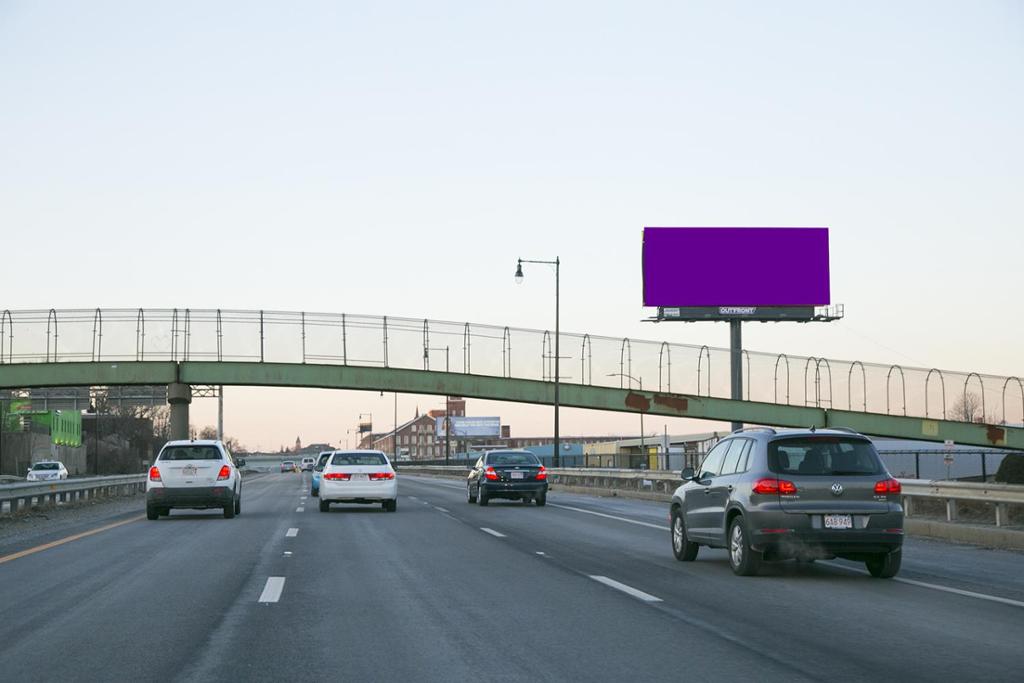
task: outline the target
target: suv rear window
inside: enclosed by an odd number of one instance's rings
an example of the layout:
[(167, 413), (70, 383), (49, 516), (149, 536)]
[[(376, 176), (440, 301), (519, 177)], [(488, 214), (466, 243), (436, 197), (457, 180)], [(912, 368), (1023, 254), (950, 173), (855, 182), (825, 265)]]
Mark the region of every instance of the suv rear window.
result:
[(218, 460), (222, 459), (220, 450), (214, 446), (204, 445), (197, 445), (193, 446), (178, 446), (165, 449), (160, 455), (158, 459), (162, 461), (205, 460)]
[(386, 459), (383, 455), (374, 453), (362, 454), (350, 454), (335, 454), (331, 460), (331, 465), (336, 466), (367, 466), (384, 465), (387, 463)]
[(539, 459), (531, 453), (492, 453), (487, 455), (486, 459), (486, 463), (490, 465), (539, 465)]
[(774, 440), (768, 444), (768, 464), (771, 471), (778, 474), (815, 476), (872, 475), (881, 474), (885, 471), (875, 448), (871, 442), (865, 439), (825, 436), (814, 436)]

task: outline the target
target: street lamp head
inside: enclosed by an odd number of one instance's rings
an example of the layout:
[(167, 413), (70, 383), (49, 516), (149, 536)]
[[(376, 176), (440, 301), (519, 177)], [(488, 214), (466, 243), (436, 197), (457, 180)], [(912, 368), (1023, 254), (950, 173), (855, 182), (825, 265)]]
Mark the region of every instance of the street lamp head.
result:
[(515, 280), (516, 284), (521, 284), (523, 281), (522, 261), (520, 259), (517, 264), (517, 268), (515, 274)]

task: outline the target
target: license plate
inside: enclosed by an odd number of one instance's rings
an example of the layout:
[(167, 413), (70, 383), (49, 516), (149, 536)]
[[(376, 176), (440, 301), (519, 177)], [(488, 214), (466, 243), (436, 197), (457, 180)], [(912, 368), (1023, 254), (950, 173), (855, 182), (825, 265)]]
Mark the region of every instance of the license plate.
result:
[(367, 481), (368, 479), (368, 475), (366, 474), (353, 474), (351, 477), (352, 480), (357, 481)]
[(190, 465), (182, 468), (182, 474), (187, 477), (191, 477), (196, 475), (198, 470), (196, 466)]
[(853, 529), (852, 516), (848, 514), (836, 514), (832, 515), (824, 515), (824, 527), (827, 529)]
[(515, 480), (518, 479), (524, 479), (524, 473), (522, 472), (515, 471), (511, 472), (511, 479)]

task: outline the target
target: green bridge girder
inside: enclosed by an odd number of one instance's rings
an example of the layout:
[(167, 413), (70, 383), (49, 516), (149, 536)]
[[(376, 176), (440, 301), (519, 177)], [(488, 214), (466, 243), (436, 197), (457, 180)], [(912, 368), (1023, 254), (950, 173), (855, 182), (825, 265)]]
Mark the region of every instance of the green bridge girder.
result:
[[(490, 376), (394, 368), (282, 363), (185, 361), (146, 361), (138, 362), (80, 362), (0, 364), (0, 389), (17, 389), (38, 387), (171, 384), (288, 387), (364, 390), (436, 395), (452, 395), (491, 400), (547, 405), (554, 403), (554, 387), (552, 382)], [(846, 427), (875, 436), (942, 442), (947, 439), (959, 444), (1024, 449), (1024, 428), (977, 424), (921, 418), (717, 398), (563, 383), (560, 388), (561, 406), (610, 411), (788, 427)]]

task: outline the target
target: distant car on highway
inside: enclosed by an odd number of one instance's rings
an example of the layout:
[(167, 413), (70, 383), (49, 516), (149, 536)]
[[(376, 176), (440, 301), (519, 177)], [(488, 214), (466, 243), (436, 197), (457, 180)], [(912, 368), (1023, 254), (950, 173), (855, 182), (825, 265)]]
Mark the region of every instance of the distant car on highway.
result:
[(380, 503), (384, 511), (393, 512), (397, 511), (397, 481), (395, 471), (386, 455), (382, 451), (362, 450), (353, 451), (334, 451), (323, 470), (319, 487), (319, 512), (328, 512), (332, 503), (352, 503), (371, 504)]
[(501, 498), (519, 500), (528, 505), (532, 500), (539, 506), (545, 506), (548, 486), (546, 469), (535, 454), (526, 450), (492, 450), (483, 454), (475, 464), (467, 479), (468, 502), (486, 506), (491, 498)]
[(146, 485), (146, 511), (148, 520), (155, 520), (160, 516), (167, 516), (172, 508), (210, 509), (221, 508), (226, 519), (234, 518), (241, 510), (242, 477), (232, 457), (221, 441), (213, 440), (168, 441), (162, 448), (148, 474)]
[(68, 478), (68, 471), (63, 463), (58, 461), (42, 461), (33, 464), (26, 476), (26, 481), (38, 481), (63, 480)]
[(311, 496), (315, 497), (319, 497), (319, 489), (322, 472), (326, 465), (333, 451), (326, 451), (320, 453), (317, 461), (313, 468), (311, 486)]
[(295, 472), (299, 470), (295, 462), (290, 460), (285, 461), (281, 462), (280, 469), (281, 472)]
[(312, 471), (318, 459), (314, 457), (303, 457), (301, 460), (301, 471)]
[(681, 472), (685, 483), (674, 492), (670, 507), (672, 552), (679, 561), (693, 561), (701, 546), (727, 548), (732, 569), (738, 575), (756, 575), (763, 560), (797, 559), (810, 561), (837, 557), (864, 562), (872, 577), (889, 578), (897, 574), (901, 566), (904, 514), (900, 499), (901, 484), (889, 474), (870, 440), (852, 430), (837, 429), (777, 431), (769, 428), (739, 430), (713, 446), (697, 472), (688, 467)]

